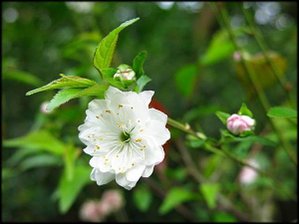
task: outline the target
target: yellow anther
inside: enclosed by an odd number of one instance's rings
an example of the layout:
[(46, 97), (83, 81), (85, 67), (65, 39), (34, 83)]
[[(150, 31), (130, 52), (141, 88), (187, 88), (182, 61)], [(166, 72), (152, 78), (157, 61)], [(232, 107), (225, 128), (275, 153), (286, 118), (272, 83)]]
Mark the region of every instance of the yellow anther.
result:
[(134, 141), (136, 142), (141, 142), (142, 140), (143, 139), (139, 138)]

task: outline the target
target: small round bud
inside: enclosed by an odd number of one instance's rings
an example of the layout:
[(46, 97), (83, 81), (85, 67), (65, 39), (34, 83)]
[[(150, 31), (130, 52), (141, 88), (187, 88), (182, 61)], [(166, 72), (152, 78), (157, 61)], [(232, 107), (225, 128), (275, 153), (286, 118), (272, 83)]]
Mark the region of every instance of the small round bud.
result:
[(115, 78), (119, 78), (122, 81), (130, 81), (135, 80), (135, 73), (133, 69), (129, 66), (125, 64), (122, 64), (118, 66), (118, 70), (117, 71), (114, 75), (113, 77)]
[(227, 120), (227, 129), (234, 134), (238, 135), (246, 131), (250, 131), (254, 129), (255, 122), (256, 121), (248, 116), (244, 115), (232, 114)]
[(50, 101), (46, 101), (42, 103), (40, 107), (40, 111), (45, 114), (49, 114), (53, 111), (48, 110), (48, 107), (47, 109), (49, 102)]

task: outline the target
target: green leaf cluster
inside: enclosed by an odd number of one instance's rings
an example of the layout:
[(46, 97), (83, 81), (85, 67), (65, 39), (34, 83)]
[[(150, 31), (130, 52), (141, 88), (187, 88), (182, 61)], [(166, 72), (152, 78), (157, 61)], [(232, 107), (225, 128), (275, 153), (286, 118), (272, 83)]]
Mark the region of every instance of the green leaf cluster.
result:
[(136, 75), (136, 79), (128, 81), (123, 81), (113, 77), (117, 71), (117, 69), (111, 67), (111, 64), (116, 46), (119, 34), (123, 29), (129, 26), (139, 20), (139, 18), (135, 18), (130, 20), (123, 23), (118, 27), (112, 31), (104, 38), (101, 41), (96, 49), (93, 61), (94, 65), (101, 75), (104, 81), (111, 85), (123, 90), (133, 90), (137, 92), (142, 91), (143, 87), (151, 80), (144, 72), (143, 65), (147, 55), (147, 51), (142, 51), (133, 59), (132, 68)]

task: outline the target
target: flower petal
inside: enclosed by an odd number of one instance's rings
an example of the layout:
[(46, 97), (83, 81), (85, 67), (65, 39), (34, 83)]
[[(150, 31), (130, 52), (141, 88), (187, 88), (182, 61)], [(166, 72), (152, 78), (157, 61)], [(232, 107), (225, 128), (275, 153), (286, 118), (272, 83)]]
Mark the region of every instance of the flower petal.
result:
[(137, 181), (131, 181), (127, 180), (126, 175), (124, 174), (117, 174), (115, 178), (117, 183), (118, 184), (128, 190), (130, 190), (136, 185)]
[(105, 159), (106, 158), (101, 157), (97, 157), (95, 156), (91, 158), (89, 162), (90, 166), (99, 170), (100, 171), (105, 173), (106, 172), (112, 171), (110, 163), (110, 161)]
[(164, 113), (156, 109), (152, 108), (150, 108), (149, 111), (151, 119), (156, 120), (162, 123), (163, 125), (164, 123), (164, 127), (166, 125), (168, 116)]
[(165, 157), (165, 153), (162, 146), (155, 145), (153, 146), (147, 146), (147, 148), (145, 150), (145, 164), (148, 165), (155, 165), (163, 161), (164, 157)]
[(144, 165), (140, 165), (135, 167), (134, 167), (127, 171), (126, 174), (126, 179), (130, 181), (138, 181), (143, 173), (145, 169), (145, 166)]
[(96, 181), (98, 186), (103, 185), (108, 183), (113, 179), (114, 179), (115, 174), (108, 172), (102, 172), (99, 170), (95, 168), (94, 168), (91, 173), (90, 176), (91, 180)]
[(154, 94), (154, 91), (147, 90), (149, 91), (144, 91), (140, 93), (139, 94), (139, 95), (142, 99), (144, 103), (148, 106), (151, 101), (152, 98)]
[(142, 175), (142, 177), (147, 177), (151, 176), (152, 172), (153, 174), (154, 169), (154, 165), (150, 165), (152, 166), (146, 166), (146, 167)]

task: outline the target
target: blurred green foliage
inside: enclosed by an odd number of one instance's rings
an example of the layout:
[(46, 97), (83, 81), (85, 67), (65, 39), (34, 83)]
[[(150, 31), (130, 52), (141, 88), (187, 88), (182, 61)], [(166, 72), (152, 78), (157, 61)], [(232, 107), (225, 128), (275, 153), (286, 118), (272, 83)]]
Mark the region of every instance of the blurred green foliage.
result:
[[(297, 200), (287, 195), (294, 195), (297, 187), (297, 174), (284, 151), (276, 146), (277, 136), (271, 132), (264, 113), (241, 67), (239, 57), (221, 21), (209, 3), (197, 2), (52, 2), (33, 3), (3, 2), (2, 10), (2, 140), (4, 140), (2, 154), (2, 221), (79, 221), (79, 209), (87, 199), (100, 197), (105, 190), (115, 187), (113, 183), (99, 187), (89, 180), (88, 156), (82, 154), (82, 144), (78, 138), (78, 127), (84, 120), (86, 107), (92, 97), (84, 97), (67, 102), (71, 98), (65, 98), (60, 91), (51, 107), (61, 106), (50, 113), (44, 113), (40, 105), (54, 97), (54, 91), (45, 92), (29, 97), (25, 96), (26, 92), (57, 79), (59, 74), (63, 74), (100, 81), (100, 76), (93, 64), (94, 51), (102, 38), (124, 21), (137, 17), (141, 19), (119, 34), (115, 55), (112, 60), (113, 67), (123, 64), (132, 64), (134, 56), (146, 49), (147, 55), (143, 72), (152, 80), (145, 89), (155, 89), (155, 97), (166, 109), (169, 116), (188, 123), (196, 130), (201, 128), (206, 134), (215, 138), (230, 138), (225, 147), (241, 158), (254, 154), (262, 168), (268, 170), (281, 181), (283, 189), (273, 190), (271, 181), (261, 175), (254, 184), (246, 186), (239, 184), (238, 177), (241, 167), (229, 160), (199, 149), (204, 142), (190, 138), (185, 138), (186, 146), (207, 182), (199, 185), (193, 182), (176, 144), (179, 134), (173, 130), (163, 169), (156, 169), (149, 181), (142, 179), (132, 191), (123, 191), (127, 203), (121, 213), (107, 217), (107, 221), (237, 221), (244, 219), (238, 212), (217, 206), (220, 193), (227, 196), (226, 206), (233, 202), (235, 208), (251, 216), (248, 220), (259, 221), (278, 220), (289, 221), (297, 218)], [(246, 59), (254, 69), (254, 73), (264, 89), (272, 106), (282, 106), (271, 110), (268, 114), (284, 132), (284, 137), (293, 148), (297, 148), (296, 112), (285, 108), (285, 95), (272, 74), (242, 14), (242, 7), (252, 11), (256, 24), (261, 31), (271, 52), (270, 57), (277, 66), (280, 74), (285, 80), (290, 93), (295, 96), (297, 89), (297, 6), (295, 2), (236, 2), (222, 4), (229, 12), (234, 33), (247, 55)], [(245, 140), (220, 132), (224, 127), (214, 114), (218, 111), (236, 113), (244, 101), (257, 119), (256, 133), (264, 135)], [(141, 57), (134, 62), (142, 64), (145, 56)], [(177, 205), (187, 205), (187, 211)], [(74, 91), (72, 98), (78, 97)]]

